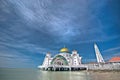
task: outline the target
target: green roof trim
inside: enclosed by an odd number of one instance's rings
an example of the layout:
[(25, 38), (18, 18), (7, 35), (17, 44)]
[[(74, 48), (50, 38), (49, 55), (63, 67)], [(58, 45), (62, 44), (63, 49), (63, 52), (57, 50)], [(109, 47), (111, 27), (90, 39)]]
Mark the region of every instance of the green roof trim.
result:
[(63, 61), (63, 65), (68, 65), (68, 60), (67, 62), (66, 58), (61, 55), (58, 55), (54, 58), (53, 59), (51, 62), (52, 66), (57, 59), (58, 59), (62, 61)]

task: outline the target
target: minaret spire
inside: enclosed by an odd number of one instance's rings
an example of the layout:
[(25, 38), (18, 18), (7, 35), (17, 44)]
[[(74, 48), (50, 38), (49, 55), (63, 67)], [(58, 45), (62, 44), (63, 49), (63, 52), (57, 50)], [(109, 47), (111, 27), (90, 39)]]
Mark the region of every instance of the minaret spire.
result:
[(105, 63), (103, 58), (100, 52), (96, 43), (94, 43), (95, 52), (96, 54), (98, 64), (99, 63)]
[(64, 49), (66, 47), (64, 44)]

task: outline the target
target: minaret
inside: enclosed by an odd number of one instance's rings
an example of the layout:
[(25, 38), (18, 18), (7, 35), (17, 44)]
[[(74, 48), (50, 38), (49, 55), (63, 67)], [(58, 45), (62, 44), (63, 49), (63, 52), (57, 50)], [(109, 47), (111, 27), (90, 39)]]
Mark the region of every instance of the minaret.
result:
[(97, 62), (100, 63), (105, 63), (103, 58), (99, 50), (97, 45), (95, 44), (94, 43), (95, 54), (96, 52)]
[(72, 65), (77, 66), (81, 64), (81, 57), (79, 57), (79, 55), (76, 50), (73, 50), (71, 55), (72, 59)]
[(49, 65), (50, 65), (51, 54), (49, 52), (46, 54), (46, 58), (45, 56), (43, 64), (42, 66), (46, 66), (45, 67)]

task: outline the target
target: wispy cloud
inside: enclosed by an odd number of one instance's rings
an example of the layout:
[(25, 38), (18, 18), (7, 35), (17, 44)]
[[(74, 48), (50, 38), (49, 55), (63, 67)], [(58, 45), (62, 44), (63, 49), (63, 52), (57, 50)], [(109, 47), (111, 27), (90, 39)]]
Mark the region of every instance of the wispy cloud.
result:
[[(30, 56), (27, 56), (27, 55), (21, 53), (15, 50), (12, 50), (8, 48), (9, 49), (5, 48), (5, 50), (0, 50), (0, 64), (2, 65), (0, 67), (23, 67), (23, 66), (26, 66), (26, 67), (36, 66), (34, 64), (31, 64), (31, 66), (30, 66), (30, 63), (33, 63), (33, 61)], [(4, 49), (0, 47), (1, 49)], [(6, 51), (5, 51), (6, 50)]]
[(102, 51), (105, 52), (110, 52), (118, 50), (120, 50), (120, 46), (112, 48)]
[[(98, 13), (99, 15), (99, 11), (95, 13), (92, 12), (92, 11), (103, 8), (104, 5), (106, 5), (107, 0), (98, 2), (96, 1), (85, 1), (81, 0), (81, 1), (76, 0), (76, 2), (71, 3), (70, 3), (66, 1), (60, 2), (62, 1), (57, 1), (61, 4), (57, 4), (58, 3), (51, 0), (44, 0), (46, 1), (40, 0), (34, 0), (36, 1), (31, 0), (28, 2), (29, 1), (19, 0), (8, 0), (8, 2), (12, 4), (18, 16), (20, 16), (21, 19), (25, 21), (25, 25), (26, 23), (29, 27), (28, 28), (36, 29), (37, 30), (44, 33), (45, 34), (50, 34), (50, 36), (52, 36), (56, 38), (62, 42), (77, 41), (79, 44), (79, 41), (89, 41), (87, 40), (93, 41), (94, 40), (99, 41), (97, 40), (102, 41), (106, 40), (106, 38), (111, 38), (116, 36), (117, 35), (110, 37), (112, 36), (107, 35), (107, 33), (102, 30), (105, 29), (101, 26), (105, 26), (97, 16)], [(92, 7), (97, 5), (98, 8), (92, 8)], [(91, 5), (92, 5), (91, 7), (87, 7)], [(99, 35), (99, 37), (95, 36), (98, 35)], [(15, 24), (15, 25), (19, 26), (17, 25), (19, 24)], [(81, 4), (82, 6), (78, 5)], [(73, 8), (74, 6), (75, 8), (75, 9)], [(95, 4), (93, 5), (94, 2)], [(14, 28), (15, 30), (15, 27), (13, 27)], [(72, 2), (72, 0), (70, 1)], [(55, 4), (53, 3), (57, 3)], [(17, 30), (18, 28), (17, 26)], [(81, 37), (82, 35), (82, 39)], [(33, 26), (34, 25), (36, 26)]]
[(104, 54), (104, 58), (107, 62), (108, 61), (113, 57), (116, 56), (120, 56), (120, 47), (119, 46), (117, 47), (110, 48), (101, 52)]

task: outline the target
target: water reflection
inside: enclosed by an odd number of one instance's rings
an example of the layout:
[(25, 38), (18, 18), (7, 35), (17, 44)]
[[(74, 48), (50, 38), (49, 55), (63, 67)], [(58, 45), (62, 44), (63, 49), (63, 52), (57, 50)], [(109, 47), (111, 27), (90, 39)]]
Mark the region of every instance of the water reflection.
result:
[(38, 76), (38, 79), (41, 80), (90, 80), (89, 73), (85, 71), (77, 72), (51, 72), (43, 71), (38, 72), (41, 74)]
[(47, 71), (49, 72), (45, 71), (39, 71), (38, 74), (39, 72), (38, 79), (39, 80), (119, 80), (120, 78), (120, 72), (110, 71), (111, 72), (105, 71), (102, 72), (98, 71), (93, 72), (95, 71), (88, 71), (90, 72), (86, 71), (72, 72), (66, 72), (68, 71), (64, 72), (56, 72), (52, 71), (54, 72), (51, 72)]
[(78, 71), (74, 72), (75, 71), (69, 72), (70, 71), (62, 72), (57, 71), (59, 72), (50, 71), (52, 72), (48, 71), (41, 71), (37, 69), (15, 69), (17, 68), (13, 69), (5, 68), (0, 68), (0, 79), (3, 80), (120, 80), (120, 71), (80, 71), (76, 72)]

